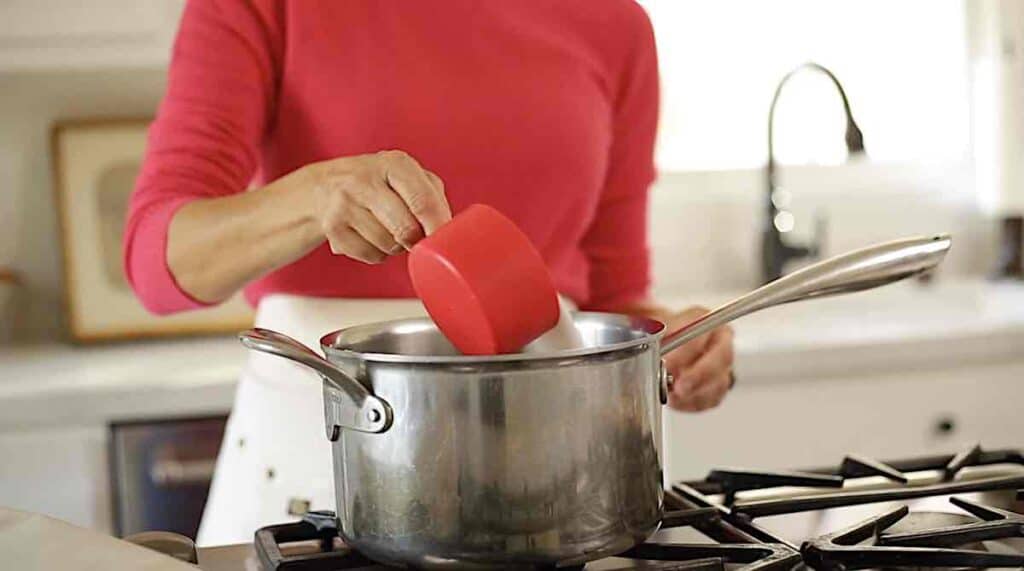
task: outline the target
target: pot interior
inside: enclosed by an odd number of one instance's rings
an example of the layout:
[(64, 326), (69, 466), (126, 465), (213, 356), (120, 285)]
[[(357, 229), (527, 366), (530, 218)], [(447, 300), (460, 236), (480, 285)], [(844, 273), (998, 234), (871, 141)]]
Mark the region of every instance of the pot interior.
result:
[(528, 352), (490, 356), (464, 356), (454, 347), (428, 318), (407, 319), (355, 326), (327, 334), (320, 341), (326, 353), (355, 352), (364, 360), (444, 362), (521, 361), (580, 356), (621, 349), (655, 340), (664, 331), (664, 325), (657, 320), (608, 313), (578, 312), (573, 314), (573, 321), (583, 340), (585, 348), (553, 353), (534, 353)]

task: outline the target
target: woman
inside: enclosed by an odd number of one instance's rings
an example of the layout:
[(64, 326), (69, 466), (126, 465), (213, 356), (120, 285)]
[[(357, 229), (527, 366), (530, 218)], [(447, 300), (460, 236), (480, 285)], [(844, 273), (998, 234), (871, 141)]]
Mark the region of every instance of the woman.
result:
[[(136, 293), (151, 312), (165, 314), (219, 303), (241, 289), (257, 309), (257, 323), (313, 344), (321, 333), (351, 324), (421, 313), (405, 271), (405, 250), (470, 204), (484, 201), (513, 218), (541, 251), (562, 294), (581, 308), (648, 315), (677, 325), (703, 313), (698, 307), (673, 315), (648, 299), (647, 190), (655, 175), (652, 157), (657, 118), (658, 79), (652, 30), (643, 10), (630, 0), (442, 0), (415, 2), (373, 0), (288, 2), (269, 0), (194, 0), (186, 6), (175, 46), (166, 94), (151, 132), (126, 229), (125, 268)], [(199, 538), (203, 544), (249, 541), (255, 528), (312, 509), (333, 509), (329, 448), (322, 427), (320, 392), (308, 373), (281, 360), (252, 355), (240, 384)], [(673, 408), (694, 411), (716, 406), (729, 388), (733, 333), (725, 328), (677, 350), (667, 361), (677, 380), (670, 398)]]

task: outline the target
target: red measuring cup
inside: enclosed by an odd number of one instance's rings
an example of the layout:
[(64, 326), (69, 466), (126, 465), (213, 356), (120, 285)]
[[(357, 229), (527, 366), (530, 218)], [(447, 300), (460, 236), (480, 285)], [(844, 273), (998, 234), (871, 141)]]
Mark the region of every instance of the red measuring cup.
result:
[(560, 316), (556, 290), (542, 257), (527, 237), (512, 221), (491, 206), (476, 204), (464, 210), (430, 236), (417, 243), (411, 250), (408, 262), (408, 271), (416, 293), (441, 331), (463, 354), (484, 355), (515, 352), (556, 325)]

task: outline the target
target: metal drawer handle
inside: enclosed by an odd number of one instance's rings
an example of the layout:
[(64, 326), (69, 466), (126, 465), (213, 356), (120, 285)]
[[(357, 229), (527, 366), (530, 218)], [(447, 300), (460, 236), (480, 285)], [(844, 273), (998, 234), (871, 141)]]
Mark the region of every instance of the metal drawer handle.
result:
[(212, 479), (216, 463), (216, 459), (190, 460), (159, 460), (152, 465), (149, 472), (151, 482), (160, 487), (171, 487), (194, 484), (209, 483)]

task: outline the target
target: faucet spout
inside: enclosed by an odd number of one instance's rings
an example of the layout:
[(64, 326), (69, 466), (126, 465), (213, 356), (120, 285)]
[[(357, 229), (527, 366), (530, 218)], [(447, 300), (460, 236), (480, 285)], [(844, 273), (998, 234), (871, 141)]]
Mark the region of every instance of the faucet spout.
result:
[(790, 261), (818, 257), (823, 248), (821, 232), (816, 232), (814, 243), (806, 245), (791, 244), (784, 235), (792, 229), (794, 219), (780, 199), (782, 192), (778, 184), (778, 166), (775, 159), (774, 136), (774, 121), (775, 109), (783, 88), (795, 74), (805, 71), (819, 72), (830, 79), (841, 99), (846, 121), (845, 144), (850, 155), (860, 154), (864, 152), (863, 134), (853, 117), (845, 91), (835, 74), (820, 64), (809, 62), (797, 67), (786, 74), (776, 87), (769, 110), (768, 123), (768, 159), (765, 171), (765, 182), (766, 192), (764, 205), (765, 211), (761, 242), (762, 282), (766, 283), (781, 277)]

